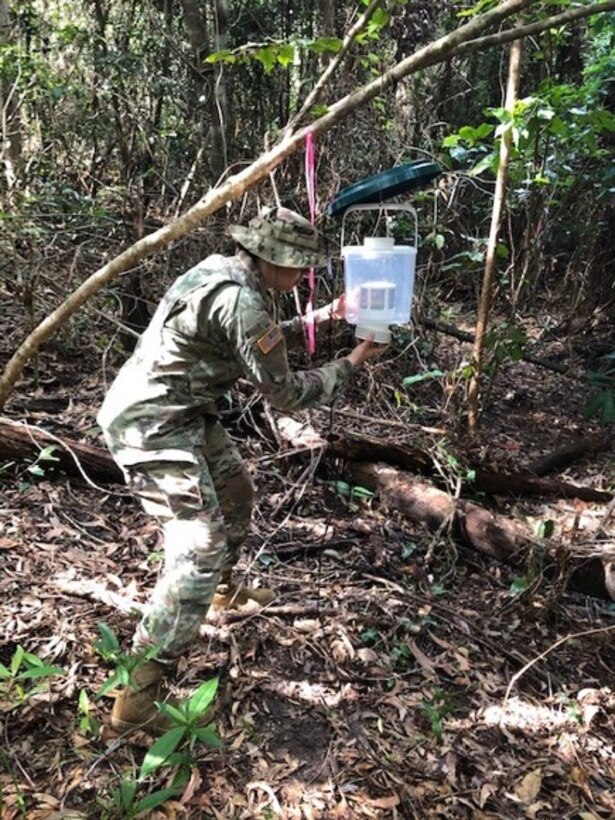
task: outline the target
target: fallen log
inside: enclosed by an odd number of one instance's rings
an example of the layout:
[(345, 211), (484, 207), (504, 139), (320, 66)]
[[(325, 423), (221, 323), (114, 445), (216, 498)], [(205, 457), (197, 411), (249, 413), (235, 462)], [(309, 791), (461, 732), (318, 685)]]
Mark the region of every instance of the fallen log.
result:
[[(493, 513), (469, 501), (453, 498), (447, 493), (409, 474), (384, 464), (375, 464), (356, 462), (347, 465), (346, 476), (348, 480), (366, 487), (376, 493), (386, 505), (398, 511), (411, 522), (424, 526), (431, 531), (440, 531), (450, 527), (451, 534), (461, 543), (489, 557), (513, 566), (522, 567), (526, 563), (529, 549), (541, 543), (528, 525), (521, 521)], [(605, 583), (605, 571), (602, 559), (591, 557), (578, 562), (571, 575), (570, 586), (580, 592), (597, 597), (611, 599)]]
[[(461, 330), (454, 326), (444, 322), (424, 317), (416, 320), (418, 324), (429, 329), (433, 329), (467, 343), (474, 343), (475, 339), (474, 334)], [(524, 361), (563, 375), (574, 376), (570, 371), (570, 367), (566, 365), (536, 357), (523, 350), (520, 358)]]
[(506, 474), (476, 470), (473, 485), (479, 491), (494, 495), (521, 495), (556, 496), (564, 498), (573, 498), (596, 503), (609, 503), (613, 498), (613, 493), (589, 487), (580, 486), (564, 481), (542, 478), (530, 473), (524, 473)]
[(415, 523), (419, 523), (434, 531), (450, 527), (452, 534), (468, 546), (495, 559), (514, 565), (520, 565), (527, 555), (527, 549), (536, 538), (529, 527), (522, 522), (495, 514), (476, 504), (462, 499), (456, 499), (442, 490), (405, 472), (381, 463), (354, 462), (348, 465), (346, 473), (351, 480), (377, 493), (385, 504), (396, 509)]
[(124, 479), (121, 471), (107, 452), (99, 447), (70, 439), (60, 438), (32, 425), (18, 423), (6, 418), (0, 418), (0, 458), (18, 461), (25, 459), (36, 459), (41, 449), (51, 446), (55, 448), (52, 455), (54, 460), (47, 461), (42, 465), (45, 470), (51, 471), (60, 469), (71, 475), (84, 479), (84, 474), (91, 480), (98, 483), (123, 483)]
[[(401, 469), (429, 476), (436, 474), (433, 458), (429, 452), (415, 446), (401, 445), (355, 433), (335, 433), (326, 437), (330, 453), (350, 461), (382, 462)], [(607, 503), (612, 500), (613, 494), (609, 492), (581, 486), (559, 480), (545, 479), (527, 471), (511, 474), (505, 474), (469, 467), (475, 476), (469, 485), (469, 489), (496, 495), (534, 495), (573, 498), (596, 503)], [(586, 452), (587, 446), (584, 450), (574, 449), (576, 455)], [(567, 447), (566, 453), (572, 454), (572, 447)]]
[(612, 444), (612, 436), (604, 433), (578, 439), (563, 446), (530, 464), (525, 471), (536, 476), (544, 476), (550, 473), (565, 469), (581, 457), (587, 454), (593, 454), (608, 449)]

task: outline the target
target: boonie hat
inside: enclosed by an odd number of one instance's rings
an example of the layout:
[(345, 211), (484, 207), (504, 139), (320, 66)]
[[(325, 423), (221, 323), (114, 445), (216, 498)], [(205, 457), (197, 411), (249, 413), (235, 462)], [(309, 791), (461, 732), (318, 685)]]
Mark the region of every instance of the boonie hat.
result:
[(326, 258), (320, 247), (318, 232), (308, 220), (295, 212), (283, 207), (264, 209), (259, 215), (250, 220), (247, 227), (236, 225), (230, 227), (229, 232), (236, 242), (259, 258), (277, 265), (292, 268), (308, 268), (325, 266)]

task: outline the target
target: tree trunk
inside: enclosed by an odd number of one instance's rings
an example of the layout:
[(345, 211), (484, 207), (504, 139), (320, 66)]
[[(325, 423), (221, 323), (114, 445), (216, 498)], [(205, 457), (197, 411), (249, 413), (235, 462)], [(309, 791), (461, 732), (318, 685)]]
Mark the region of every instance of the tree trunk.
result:
[[(8, 209), (17, 180), (20, 168), (22, 147), (21, 140), (21, 123), (18, 99), (17, 77), (9, 77), (5, 71), (0, 81), (0, 161), (4, 168), (4, 175), (6, 187), (6, 194), (4, 206)], [(0, 0), (0, 50), (11, 45), (11, 28), (9, 0)]]
[[(471, 435), (476, 435), (478, 428), (480, 387), (483, 364), (484, 348), (493, 294), (493, 283), (495, 271), (497, 242), (506, 194), (509, 158), (512, 141), (511, 129), (507, 127), (502, 136), (500, 146), (500, 155), (485, 266), (476, 327), (473, 357), (474, 372), (470, 381), (468, 393), (468, 426)], [(520, 40), (515, 40), (511, 47), (505, 109), (512, 114), (518, 93), (520, 73), (522, 44)]]
[[(224, 62), (220, 62), (215, 67), (215, 76), (213, 84), (212, 103), (212, 153), (211, 164), (213, 176), (216, 182), (221, 178), (228, 164), (227, 142), (230, 131), (230, 113), (227, 90), (227, 74)], [(215, 30), (214, 37), (215, 51), (221, 51), (228, 47), (229, 33), (229, 25), (227, 0), (215, 0), (214, 4), (215, 14)]]
[[(530, 4), (531, 0), (507, 0), (468, 23), (422, 48), (367, 85), (349, 94), (329, 107), (327, 113), (260, 156), (257, 160), (237, 174), (230, 177), (219, 187), (209, 191), (202, 199), (176, 220), (134, 244), (90, 276), (57, 308), (30, 333), (9, 361), (0, 380), (0, 409), (4, 406), (25, 365), (35, 354), (40, 345), (47, 339), (92, 296), (98, 292), (118, 275), (139, 261), (185, 235), (220, 207), (239, 198), (247, 189), (265, 177), (284, 160), (302, 147), (307, 133), (311, 131), (317, 136), (327, 131), (354, 111), (380, 94), (387, 88), (410, 74), (454, 56), (515, 39), (521, 29), (506, 30), (490, 37), (477, 37), (487, 28), (498, 24)], [(596, 13), (615, 9), (615, 0), (574, 9), (523, 28), (534, 34), (547, 28)]]
[[(206, 109), (209, 115), (209, 129), (203, 128), (203, 137), (208, 130), (210, 144), (209, 159), (210, 170), (215, 181), (219, 180), (226, 168), (226, 128), (228, 120), (228, 105), (226, 97), (226, 87), (224, 77), (224, 64), (220, 63), (216, 67), (204, 62), (205, 58), (212, 50), (207, 21), (199, 6), (198, 0), (180, 0), (184, 15), (184, 19), (194, 58), (194, 72), (196, 79), (195, 98), (201, 102), (206, 101)], [(221, 43), (226, 42), (228, 35), (228, 13), (226, 0), (213, 0), (215, 24), (214, 42), (216, 51), (224, 47)]]

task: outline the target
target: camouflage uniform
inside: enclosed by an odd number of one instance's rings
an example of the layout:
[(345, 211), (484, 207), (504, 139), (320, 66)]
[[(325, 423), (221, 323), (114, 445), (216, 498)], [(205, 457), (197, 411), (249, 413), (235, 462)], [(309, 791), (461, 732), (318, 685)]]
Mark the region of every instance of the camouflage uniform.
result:
[[(254, 489), (244, 463), (216, 417), (216, 401), (241, 377), (247, 377), (264, 397), (281, 410), (296, 410), (330, 402), (349, 379), (353, 366), (344, 358), (311, 370), (292, 373), (287, 362), (286, 339), (297, 335), (301, 319), (278, 325), (271, 319), (272, 304), (250, 255), (241, 252), (233, 258), (213, 254), (178, 279), (166, 293), (133, 354), (118, 373), (98, 416), (107, 444), (145, 510), (163, 522), (165, 565), (134, 638), (134, 649), (157, 643), (163, 657), (175, 658), (189, 647), (211, 602), (221, 572), (233, 567), (249, 526)], [(269, 261), (290, 267), (306, 267), (316, 260), (312, 227), (301, 219), (302, 230), (283, 236), (287, 221), (282, 219), (282, 229), (268, 235), (267, 224), (254, 219), (248, 228), (234, 228), (230, 232), (244, 247)]]

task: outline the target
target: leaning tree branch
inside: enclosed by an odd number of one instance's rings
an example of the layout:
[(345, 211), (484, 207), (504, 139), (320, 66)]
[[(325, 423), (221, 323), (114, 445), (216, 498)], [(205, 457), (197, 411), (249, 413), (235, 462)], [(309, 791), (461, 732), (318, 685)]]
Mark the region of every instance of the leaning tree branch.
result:
[[(252, 164), (220, 186), (211, 190), (198, 202), (176, 220), (134, 244), (102, 267), (87, 279), (57, 308), (28, 335), (9, 361), (0, 380), (0, 410), (4, 406), (25, 365), (43, 343), (90, 298), (126, 269), (187, 234), (207, 217), (227, 203), (235, 201), (249, 188), (264, 178), (285, 159), (297, 151), (302, 146), (307, 133), (322, 134), (360, 107), (403, 78), (426, 67), (451, 58), (460, 46), (473, 40), (477, 43), (472, 50), (478, 50), (483, 47), (478, 37), (484, 30), (496, 25), (531, 4), (532, 0), (507, 0), (501, 4), (419, 50), (370, 83), (349, 94), (328, 108), (327, 113), (262, 155)], [(586, 7), (576, 18), (615, 8), (615, 0)], [(541, 21), (534, 33), (549, 27), (553, 24)], [(520, 35), (515, 30), (507, 32), (510, 40)]]
[(473, 52), (477, 49), (482, 50), (506, 44), (516, 39), (523, 39), (543, 32), (548, 29), (564, 26), (581, 19), (615, 9), (615, 2), (610, 1), (594, 4), (590, 6), (582, 6), (574, 8), (560, 14), (513, 29), (501, 31), (491, 35), (487, 35), (479, 39), (468, 41), (458, 47), (450, 57), (458, 57)]

